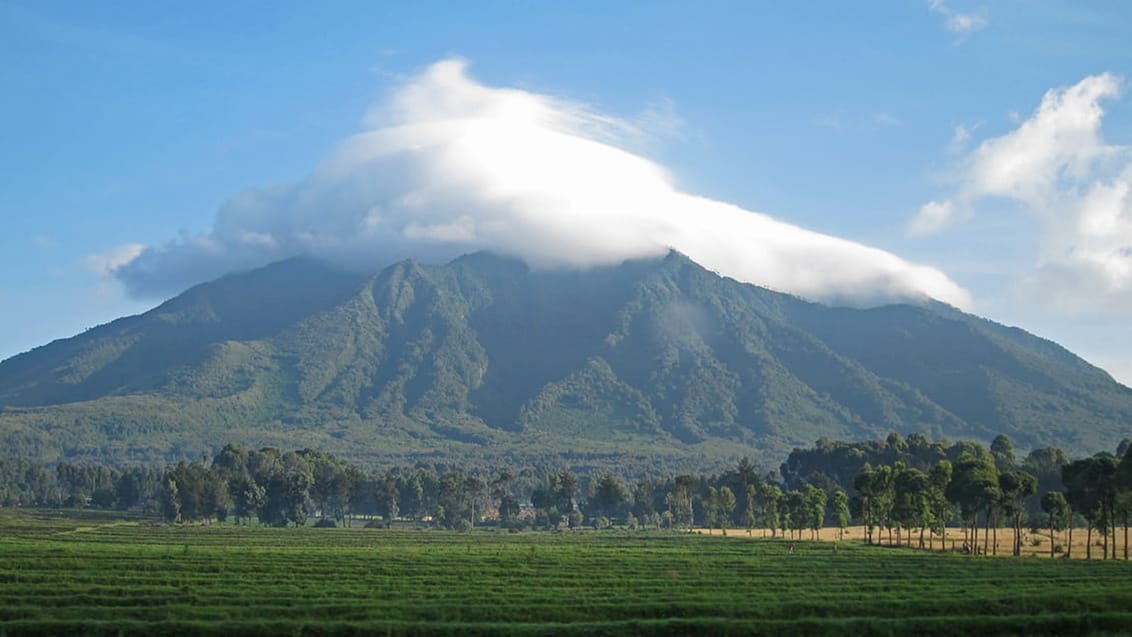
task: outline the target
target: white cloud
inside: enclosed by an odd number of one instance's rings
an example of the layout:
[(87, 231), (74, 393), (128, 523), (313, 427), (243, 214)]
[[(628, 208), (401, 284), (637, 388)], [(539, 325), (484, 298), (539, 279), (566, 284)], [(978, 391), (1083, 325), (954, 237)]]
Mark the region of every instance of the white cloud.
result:
[(971, 127), (961, 124), (955, 126), (952, 136), (948, 144), (948, 153), (957, 154), (965, 150), (968, 142), (977, 126)]
[(119, 269), (129, 264), (145, 251), (146, 245), (135, 243), (121, 245), (101, 253), (92, 253), (85, 256), (82, 262), (85, 268), (102, 276), (112, 276)]
[(907, 230), (911, 236), (921, 236), (933, 234), (952, 224), (958, 216), (956, 207), (951, 201), (931, 201), (921, 207), (917, 215), (908, 223)]
[(930, 0), (929, 7), (932, 12), (942, 15), (945, 19), (944, 25), (947, 30), (961, 37), (967, 36), (988, 26), (989, 22), (985, 15), (982, 11), (963, 13), (955, 11), (943, 0)]
[(1132, 308), (1132, 148), (1107, 144), (1102, 138), (1103, 102), (1120, 96), (1121, 80), (1110, 73), (1087, 77), (1073, 86), (1047, 91), (1036, 111), (1009, 133), (984, 141), (961, 159), (955, 178), (958, 186), (950, 198), (926, 204), (909, 224), (909, 231), (935, 232), (970, 215), (958, 215), (955, 211), (972, 211), (977, 215), (979, 201), (1001, 198), (1016, 203), (1032, 217), (1040, 229), (1040, 242), (1036, 248), (1034, 272), (1022, 282), (1029, 296), (1064, 309)]
[(811, 231), (729, 204), (679, 191), (663, 167), (625, 149), (638, 139), (641, 125), (598, 113), (583, 105), (521, 90), (483, 86), (467, 76), (464, 62), (447, 59), (406, 81), (365, 118), (365, 130), (345, 141), (307, 177), (295, 183), (250, 190), (233, 197), (220, 210), (211, 233), (150, 248), (114, 271), (134, 295), (166, 294), (230, 271), (304, 253), (342, 264), (372, 268), (406, 257), (435, 262), (481, 248), (521, 258), (536, 268), (581, 268), (664, 254), (670, 247), (681, 251), (704, 266), (734, 278), (812, 298), (860, 304), (928, 296), (966, 307), (969, 295), (937, 269), (913, 264), (884, 251)]

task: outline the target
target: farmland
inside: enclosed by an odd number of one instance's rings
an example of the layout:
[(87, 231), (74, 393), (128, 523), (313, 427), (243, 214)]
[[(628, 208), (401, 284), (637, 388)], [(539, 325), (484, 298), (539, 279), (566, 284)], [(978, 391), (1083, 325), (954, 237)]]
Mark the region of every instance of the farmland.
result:
[(786, 541), (737, 539), (684, 533), (576, 532), (571, 533), (360, 529), (268, 528), (225, 525), (179, 526), (94, 513), (22, 512), (0, 511), (0, 634), (368, 634), (758, 634), (889, 634), (893, 633), (956, 634), (1122, 633), (1132, 628), (1132, 567), (1128, 563), (978, 557), (862, 546), (858, 543), (799, 542), (791, 555)]

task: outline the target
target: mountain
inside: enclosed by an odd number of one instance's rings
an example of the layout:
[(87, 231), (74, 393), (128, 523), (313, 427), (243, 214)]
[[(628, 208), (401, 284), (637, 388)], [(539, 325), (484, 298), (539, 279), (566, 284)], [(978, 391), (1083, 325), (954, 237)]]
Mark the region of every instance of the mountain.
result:
[(1054, 445), (1079, 454), (1112, 448), (1132, 431), (1132, 390), (1050, 341), (935, 303), (856, 309), (829, 307), (718, 276), (680, 255), (579, 272), (539, 272), (510, 260), (479, 252), (438, 267), (402, 261), (371, 276), (342, 272), (308, 259), (294, 259), (200, 285), (142, 315), (124, 318), (0, 362), (0, 443), (10, 452), (36, 458), (89, 458), (122, 463), (200, 457), (229, 441), (294, 448), (310, 446), (368, 463), (526, 459), (579, 464), (615, 462), (637, 466), (711, 466), (746, 455), (776, 464), (793, 446), (808, 446), (821, 437), (849, 440), (880, 437), (895, 432), (987, 441), (1002, 432), (1021, 448)]

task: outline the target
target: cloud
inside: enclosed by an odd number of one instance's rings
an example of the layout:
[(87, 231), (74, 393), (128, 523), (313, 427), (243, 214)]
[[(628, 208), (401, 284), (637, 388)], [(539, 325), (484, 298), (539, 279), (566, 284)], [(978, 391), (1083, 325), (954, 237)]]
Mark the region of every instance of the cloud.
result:
[(346, 140), (309, 175), (297, 182), (249, 190), (233, 197), (220, 208), (210, 234), (183, 238), (149, 248), (113, 271), (133, 295), (165, 295), (204, 280), (302, 253), (354, 268), (374, 268), (408, 257), (433, 263), (481, 248), (520, 258), (536, 268), (584, 268), (661, 255), (672, 247), (720, 274), (814, 299), (862, 304), (929, 296), (963, 307), (970, 302), (966, 292), (938, 270), (908, 262), (892, 254), (846, 240), (813, 232), (733, 205), (680, 191), (663, 167), (628, 150), (639, 137), (640, 125), (603, 114), (585, 105), (516, 89), (483, 86), (468, 76), (463, 61), (445, 59), (399, 85), (384, 102), (365, 117), (365, 130)]
[(147, 249), (144, 245), (135, 243), (121, 245), (101, 253), (92, 253), (85, 256), (82, 263), (85, 268), (102, 276), (111, 276), (133, 261)]
[(960, 124), (955, 126), (952, 136), (947, 147), (948, 152), (952, 154), (958, 154), (965, 150), (968, 143), (971, 138), (972, 134), (978, 127), (978, 125), (970, 127)]
[(913, 236), (922, 236), (936, 233), (952, 224), (958, 216), (956, 206), (950, 201), (932, 201), (923, 205), (916, 216), (910, 221), (907, 227), (908, 233)]
[(985, 15), (982, 11), (966, 13), (957, 12), (950, 8), (944, 0), (930, 0), (929, 7), (931, 11), (944, 16), (945, 20), (944, 26), (948, 31), (956, 34), (961, 37), (967, 36), (988, 26), (989, 22)]
[(958, 186), (950, 197), (925, 204), (907, 226), (910, 233), (936, 232), (979, 213), (979, 203), (1000, 198), (1015, 203), (1029, 214), (1040, 230), (1033, 273), (1020, 282), (1029, 296), (1063, 309), (1132, 308), (1132, 148), (1108, 144), (1102, 138), (1103, 102), (1119, 97), (1123, 82), (1111, 73), (1087, 77), (1073, 86), (1049, 90), (1034, 113), (1005, 135), (988, 139), (960, 159), (954, 178)]

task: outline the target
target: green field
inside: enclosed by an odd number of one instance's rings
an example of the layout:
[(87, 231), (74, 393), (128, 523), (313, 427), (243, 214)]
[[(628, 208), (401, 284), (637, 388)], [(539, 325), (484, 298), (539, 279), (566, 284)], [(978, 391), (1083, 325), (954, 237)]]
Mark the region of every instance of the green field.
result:
[(463, 534), (430, 530), (246, 528), (229, 525), (178, 527), (88, 513), (15, 512), (0, 510), (0, 635), (265, 634), (588, 634), (1117, 634), (1132, 632), (1132, 563), (1035, 559), (986, 558), (841, 544), (836, 554), (831, 544), (799, 542), (791, 555), (784, 540), (749, 541), (677, 533), (579, 532), (561, 534), (478, 531)]

